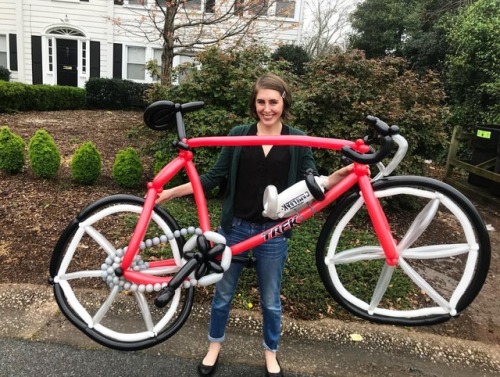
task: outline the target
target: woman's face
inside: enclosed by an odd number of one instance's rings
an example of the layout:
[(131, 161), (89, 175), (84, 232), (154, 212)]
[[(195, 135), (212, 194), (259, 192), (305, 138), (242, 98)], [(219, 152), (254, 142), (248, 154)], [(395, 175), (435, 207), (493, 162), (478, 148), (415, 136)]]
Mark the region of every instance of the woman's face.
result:
[(256, 112), (262, 125), (269, 127), (275, 126), (281, 122), (281, 116), (283, 112), (284, 106), (283, 99), (278, 91), (270, 89), (259, 89), (256, 97), (255, 104)]

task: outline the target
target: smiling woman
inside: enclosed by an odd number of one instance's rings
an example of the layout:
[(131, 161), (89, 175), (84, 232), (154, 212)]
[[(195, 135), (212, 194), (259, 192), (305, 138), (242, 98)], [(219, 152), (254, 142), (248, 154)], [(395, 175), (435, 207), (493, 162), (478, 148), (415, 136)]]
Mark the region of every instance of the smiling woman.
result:
[[(207, 192), (218, 185), (226, 178), (228, 183), (222, 209), (222, 220), (218, 231), (226, 240), (226, 246), (233, 246), (270, 228), (278, 226), (280, 221), (269, 217), (264, 210), (262, 199), (267, 187), (272, 186), (281, 192), (303, 180), (307, 174), (317, 173), (311, 148), (298, 146), (276, 145), (255, 145), (257, 146), (227, 147), (223, 148), (215, 165), (205, 174), (200, 177), (203, 190)], [(280, 338), (282, 309), (281, 298), (281, 283), (284, 266), (288, 255), (288, 239), (291, 232), (282, 226), (274, 229), (274, 237), (262, 244), (253, 247), (251, 251), (254, 258), (263, 317), (263, 345), (265, 358), (266, 376), (278, 377), (283, 375), (276, 357)], [(283, 123), (290, 119), (291, 94), (287, 83), (280, 77), (272, 73), (267, 73), (258, 78), (253, 87), (250, 99), (250, 112), (256, 123), (234, 127), (230, 132), (230, 136), (260, 136), (305, 135), (302, 132)], [(231, 305), (239, 278), (244, 266), (240, 263), (233, 263), (217, 283), (212, 305), (208, 339), (210, 343), (207, 354), (198, 367), (199, 375), (213, 375), (218, 362), (221, 346), (225, 339), (225, 331)], [(175, 198), (188, 195), (194, 192), (193, 184), (189, 182), (160, 192), (156, 203), (160, 204)], [(326, 178), (326, 187), (330, 188), (336, 182), (351, 171), (352, 167), (344, 167)], [(245, 251), (241, 254), (247, 256), (249, 251)]]

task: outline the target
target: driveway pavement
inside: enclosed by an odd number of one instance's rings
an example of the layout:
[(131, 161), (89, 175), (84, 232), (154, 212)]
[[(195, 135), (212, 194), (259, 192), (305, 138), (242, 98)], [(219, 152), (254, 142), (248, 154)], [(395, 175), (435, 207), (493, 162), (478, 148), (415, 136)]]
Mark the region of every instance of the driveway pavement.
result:
[[(283, 324), (283, 336), (279, 355), (282, 366), (287, 376), (441, 376), (452, 377), (500, 376), (500, 346), (417, 332), (411, 329), (373, 324), (365, 322), (344, 322), (332, 320), (311, 321), (297, 321), (285, 318)], [(207, 308), (199, 306), (193, 307), (193, 313), (183, 328), (168, 341), (147, 350), (127, 353), (106, 349), (91, 340), (71, 325), (60, 312), (53, 298), (51, 286), (0, 284), (0, 349), (3, 354), (0, 358), (0, 376), (12, 376), (47, 375), (42, 371), (32, 370), (23, 375), (19, 369), (12, 369), (12, 360), (22, 363), (29, 363), (31, 359), (37, 367), (49, 362), (65, 371), (54, 375), (124, 376), (123, 367), (128, 364), (126, 376), (157, 376), (159, 370), (157, 364), (179, 363), (179, 367), (164, 376), (196, 376), (195, 366), (206, 350)], [(228, 333), (228, 339), (221, 355), (220, 376), (242, 375), (247, 377), (263, 375), (263, 358), (261, 344), (259, 317), (244, 311), (234, 311)], [(113, 362), (105, 372), (101, 364), (97, 362), (97, 355)], [(68, 354), (75, 358), (81, 362), (69, 362)], [(144, 363), (150, 364), (152, 369), (144, 371)], [(30, 352), (42, 359), (29, 358)], [(83, 362), (89, 356), (95, 363)], [(16, 356), (15, 352), (23, 353), (23, 357)]]

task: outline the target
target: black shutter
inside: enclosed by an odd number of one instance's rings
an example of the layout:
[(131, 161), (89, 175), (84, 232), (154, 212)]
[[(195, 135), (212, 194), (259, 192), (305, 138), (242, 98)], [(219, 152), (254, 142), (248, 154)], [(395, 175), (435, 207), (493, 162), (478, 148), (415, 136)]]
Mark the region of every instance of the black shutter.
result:
[(9, 44), (10, 64), (10, 71), (18, 71), (17, 50), (17, 38), (16, 34), (9, 34)]
[(100, 77), (100, 42), (96, 41), (90, 41), (90, 77)]
[(118, 44), (116, 42), (113, 46), (113, 78), (121, 79), (122, 77), (122, 44)]
[(41, 36), (31, 36), (32, 52), (32, 78), (33, 84), (43, 84), (42, 56), (42, 49)]

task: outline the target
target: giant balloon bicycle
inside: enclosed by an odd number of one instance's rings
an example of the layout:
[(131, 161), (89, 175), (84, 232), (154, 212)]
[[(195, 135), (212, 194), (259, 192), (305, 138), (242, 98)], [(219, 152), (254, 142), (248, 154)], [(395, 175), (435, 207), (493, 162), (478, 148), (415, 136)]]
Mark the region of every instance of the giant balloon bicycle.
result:
[[(335, 300), (354, 315), (373, 322), (412, 326), (440, 323), (456, 316), (475, 299), (486, 279), (491, 253), (488, 233), (478, 212), (468, 199), (455, 189), (437, 180), (414, 176), (389, 176), (402, 160), (407, 150), (407, 143), (396, 126), (389, 126), (376, 117), (367, 117), (368, 130), (365, 138), (354, 141), (304, 136), (235, 136), (187, 138), (182, 114), (202, 108), (203, 102), (175, 104), (166, 100), (151, 104), (144, 114), (146, 125), (155, 130), (177, 129), (177, 154), (148, 185), (146, 198), (123, 195), (110, 196), (97, 201), (81, 211), (62, 233), (55, 247), (50, 266), (50, 281), (53, 285), (56, 300), (63, 314), (81, 331), (104, 346), (122, 350), (136, 350), (153, 346), (173, 336), (183, 325), (191, 313), (195, 286), (214, 284), (241, 253), (300, 224), (336, 201), (329, 213), (318, 239), (316, 251), (317, 268), (326, 289)], [(204, 146), (278, 145), (307, 146), (338, 151), (355, 163), (354, 171), (325, 193), (320, 178), (310, 176), (279, 195), (271, 185), (263, 198), (266, 215), (280, 220), (276, 226), (229, 248), (220, 234), (212, 231), (206, 200), (193, 159), (193, 150)], [(167, 210), (155, 204), (156, 196), (168, 182), (183, 169), (194, 188), (193, 211), (197, 212), (198, 224), (181, 227)], [(416, 292), (413, 297), (401, 297), (394, 300), (387, 294), (393, 287), (396, 276)], [(398, 224), (397, 230), (406, 229), (399, 235), (393, 225), (401, 221), (396, 211), (387, 209), (390, 202), (396, 202), (415, 217), (410, 224)], [(368, 165), (376, 165), (380, 173), (371, 179)], [(373, 275), (374, 270), (379, 276), (378, 281), (366, 281), (366, 275)], [(436, 245), (432, 232), (439, 232), (441, 241)], [(376, 151), (367, 144), (380, 144)], [(387, 165), (381, 163), (391, 156)], [(399, 148), (392, 154), (394, 144)]]

